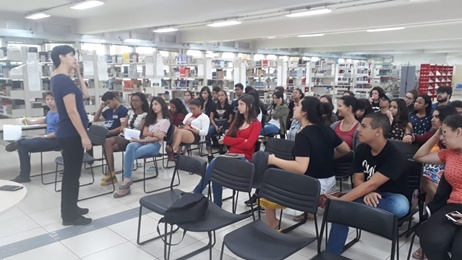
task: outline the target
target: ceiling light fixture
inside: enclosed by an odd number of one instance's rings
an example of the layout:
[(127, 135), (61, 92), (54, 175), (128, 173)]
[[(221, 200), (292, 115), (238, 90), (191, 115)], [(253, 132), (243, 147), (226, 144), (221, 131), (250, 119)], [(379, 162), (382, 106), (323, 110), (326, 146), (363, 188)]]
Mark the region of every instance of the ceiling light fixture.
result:
[(332, 12), (332, 10), (328, 8), (324, 8), (320, 9), (312, 9), (305, 11), (291, 13), (286, 15), (286, 17), (290, 17), (291, 18), (307, 16), (315, 15), (326, 14)]
[(164, 28), (154, 29), (153, 32), (157, 33), (161, 33), (174, 32), (178, 31), (178, 29), (173, 27), (166, 27), (168, 28)]
[(367, 30), (367, 32), (379, 32), (388, 31), (403, 30), (406, 28), (404, 27), (392, 27), (388, 28), (384, 28), (372, 29)]
[(214, 22), (212, 23), (207, 25), (207, 26), (212, 27), (222, 27), (236, 25), (243, 23), (241, 21), (233, 20), (226, 20), (228, 21)]
[(74, 5), (70, 7), (71, 9), (78, 10), (83, 10), (96, 7), (103, 5), (104, 5), (104, 3), (103, 1), (93, 0), (85, 0), (87, 1), (82, 1), (78, 2)]
[(47, 14), (42, 12), (39, 12), (35, 13), (29, 14), (25, 16), (26, 19), (30, 19), (34, 20), (46, 18), (50, 17), (51, 16)]
[(129, 43), (138, 43), (144, 41), (140, 39), (130, 38), (128, 38), (124, 40), (124, 42)]
[(321, 37), (325, 35), (323, 34), (310, 34), (306, 35), (298, 35), (297, 37), (301, 38), (308, 37)]

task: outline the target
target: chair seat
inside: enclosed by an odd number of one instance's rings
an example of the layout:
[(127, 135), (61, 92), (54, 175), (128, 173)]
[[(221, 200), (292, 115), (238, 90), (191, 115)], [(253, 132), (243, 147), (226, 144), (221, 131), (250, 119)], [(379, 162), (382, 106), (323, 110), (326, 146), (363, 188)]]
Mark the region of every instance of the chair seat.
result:
[[(90, 155), (88, 153), (84, 153), (83, 156), (83, 163), (90, 163), (95, 161), (95, 159)], [(55, 160), (55, 163), (59, 165), (64, 165), (64, 161), (62, 156), (58, 156)]]
[(177, 225), (182, 229), (193, 232), (205, 232), (214, 231), (221, 228), (237, 222), (242, 220), (251, 216), (251, 214), (241, 214), (237, 215), (227, 211), (219, 207), (213, 202), (209, 201), (208, 206), (205, 217), (202, 221), (194, 223), (189, 224), (185, 224)]
[(324, 251), (317, 255), (313, 258), (311, 259), (314, 260), (352, 260), (349, 258), (347, 258), (343, 256)]
[(316, 237), (296, 238), (279, 232), (271, 228), (261, 221), (260, 220), (251, 223), (225, 235), (224, 242), (229, 250), (241, 258), (248, 259), (284, 259), (316, 240)]
[(158, 214), (163, 215), (167, 209), (168, 208), (180, 197), (182, 193), (185, 193), (181, 190), (177, 189), (172, 189), (174, 190), (170, 190), (163, 192), (142, 197), (139, 202), (140, 202), (140, 205)]

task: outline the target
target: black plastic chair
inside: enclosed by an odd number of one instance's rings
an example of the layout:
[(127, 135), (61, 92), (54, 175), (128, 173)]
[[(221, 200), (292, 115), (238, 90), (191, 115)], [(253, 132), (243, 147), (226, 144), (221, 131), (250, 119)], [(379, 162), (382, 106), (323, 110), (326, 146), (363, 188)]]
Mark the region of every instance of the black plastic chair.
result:
[[(107, 133), (107, 129), (101, 126), (95, 125), (91, 125), (88, 131), (88, 135), (92, 145), (104, 145), (106, 138)], [(92, 181), (88, 183), (80, 185), (80, 187), (89, 185), (93, 184), (95, 180), (93, 168), (92, 164), (96, 161), (100, 160), (104, 160), (104, 158), (100, 159), (96, 159), (89, 155), (88, 153), (84, 152), (83, 157), (83, 164), (88, 164), (91, 172)], [(55, 179), (55, 191), (60, 192), (61, 190), (57, 188), (58, 178), (58, 165), (64, 165), (64, 161), (62, 156), (60, 156), (55, 159), (56, 166)], [(77, 200), (80, 201), (113, 193), (115, 190), (115, 185), (116, 184), (112, 183), (112, 190), (108, 191), (92, 196)]]
[(166, 209), (170, 207), (179, 197), (184, 192), (178, 189), (174, 189), (174, 184), (175, 176), (178, 175), (180, 170), (193, 173), (198, 175), (202, 177), (205, 173), (207, 165), (207, 162), (199, 158), (180, 155), (177, 160), (177, 162), (173, 173), (171, 182), (170, 186), (170, 190), (155, 194), (145, 196), (140, 199), (139, 219), (138, 224), (137, 242), (140, 246), (150, 241), (160, 238), (160, 236), (155, 237), (144, 241), (140, 241), (140, 234), (142, 218), (143, 208), (147, 209), (158, 214), (162, 215), (165, 213)]
[(335, 177), (340, 183), (340, 192), (344, 191), (343, 190), (342, 185), (343, 187), (343, 181), (348, 179), (350, 177), (352, 189), (353, 187), (353, 183), (351, 179), (352, 171), (352, 165), (354, 156), (354, 152), (350, 151), (349, 153), (341, 157), (334, 160), (334, 169)]
[[(207, 232), (209, 240), (207, 245), (179, 258), (182, 259), (187, 259), (195, 255), (208, 249), (210, 259), (212, 259), (212, 249), (216, 242), (216, 238), (215, 231), (221, 228), (243, 220), (251, 215), (246, 212), (239, 214), (233, 214), (236, 210), (234, 205), (233, 208), (233, 213), (223, 210), (210, 201), (207, 211), (205, 219), (200, 222), (182, 225), (177, 225), (186, 231), (195, 232)], [(215, 162), (215, 166), (212, 170), (211, 180), (231, 189), (233, 189), (233, 193), (241, 191), (250, 193), (253, 174), (253, 164), (241, 160), (237, 160), (233, 158), (217, 157)], [(164, 242), (164, 256), (167, 260), (170, 255), (171, 246)], [(172, 235), (173, 230), (168, 234)], [(165, 229), (167, 230), (167, 224)]]
[[(219, 184), (233, 191), (232, 200), (232, 212), (236, 214), (237, 203), (239, 192), (246, 192), (250, 198), (251, 195), (252, 183), (254, 172), (253, 164), (239, 159), (222, 157), (216, 157), (214, 167), (212, 170), (211, 182)], [(253, 206), (251, 206), (251, 211), (253, 214)]]
[(332, 223), (344, 225), (367, 231), (391, 240), (391, 260), (395, 260), (395, 253), (399, 258), (398, 233), (398, 218), (394, 214), (378, 208), (368, 206), (362, 203), (348, 202), (336, 200), (329, 200), (327, 203), (326, 210), (324, 214), (321, 230), (321, 235), (318, 242), (318, 254), (311, 260), (348, 260), (348, 258), (325, 251), (321, 252), (321, 248), (322, 236), (325, 228), (327, 233), (327, 223)]
[(316, 229), (316, 237), (308, 236), (301, 238), (296, 238), (279, 232), (271, 228), (260, 220), (255, 221), (225, 235), (221, 250), (221, 260), (223, 257), (224, 249), (225, 245), (231, 252), (244, 259), (284, 259), (310, 244), (318, 239), (319, 234), (316, 215), (318, 208), (318, 204), (320, 193), (320, 184), (318, 180), (308, 176), (293, 173), (279, 169), (272, 168), (266, 171), (259, 195), (263, 198), (286, 207), (314, 214), (314, 218)]

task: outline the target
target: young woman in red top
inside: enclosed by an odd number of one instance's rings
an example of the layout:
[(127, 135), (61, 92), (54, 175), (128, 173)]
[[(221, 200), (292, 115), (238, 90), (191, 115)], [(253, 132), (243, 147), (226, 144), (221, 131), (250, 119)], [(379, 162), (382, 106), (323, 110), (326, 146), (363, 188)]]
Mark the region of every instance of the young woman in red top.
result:
[[(226, 133), (223, 142), (225, 145), (230, 146), (229, 152), (243, 154), (244, 156), (242, 160), (250, 161), (255, 150), (256, 143), (258, 139), (261, 128), (261, 123), (257, 120), (256, 111), (254, 108), (255, 102), (254, 98), (249, 95), (243, 95), (238, 101), (238, 113), (236, 119), (231, 127)], [(193, 192), (197, 194), (200, 194), (206, 186), (210, 179), (213, 167), (214, 167), (215, 159), (213, 159), (208, 166), (204, 177), (195, 188)], [(222, 203), (222, 186), (214, 183), (213, 186), (213, 193), (214, 203), (221, 207)]]
[(338, 101), (338, 107), (337, 111), (339, 116), (340, 117), (344, 118), (340, 121), (336, 122), (331, 125), (331, 127), (339, 137), (347, 143), (350, 149), (354, 150), (358, 143), (356, 131), (359, 125), (358, 121), (355, 117), (355, 113), (357, 109), (358, 102), (356, 98), (351, 96), (342, 96)]

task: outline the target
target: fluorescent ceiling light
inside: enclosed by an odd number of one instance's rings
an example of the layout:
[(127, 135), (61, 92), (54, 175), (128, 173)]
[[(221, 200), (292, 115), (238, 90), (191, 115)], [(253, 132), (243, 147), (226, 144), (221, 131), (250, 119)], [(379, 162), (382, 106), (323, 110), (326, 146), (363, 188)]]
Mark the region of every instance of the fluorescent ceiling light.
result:
[(124, 40), (124, 42), (129, 43), (138, 43), (144, 41), (140, 39), (128, 38)]
[(153, 32), (157, 33), (161, 33), (174, 32), (179, 30), (176, 28), (170, 27), (166, 27), (168, 28), (164, 28), (154, 29)]
[(42, 12), (38, 12), (40, 13), (35, 13), (28, 15), (25, 16), (26, 19), (31, 19), (33, 20), (46, 18), (51, 16)]
[(323, 14), (326, 14), (332, 12), (332, 10), (327, 8), (323, 8), (321, 9), (317, 9), (305, 11), (292, 13), (286, 15), (286, 17), (290, 17), (290, 18), (307, 16)]
[(301, 38), (308, 37), (321, 37), (325, 35), (323, 34), (310, 34), (306, 35), (298, 35), (297, 37)]
[(92, 8), (103, 5), (104, 3), (103, 1), (93, 0), (89, 0), (85, 1), (79, 2), (78, 3), (70, 7), (71, 9), (78, 10), (82, 10)]
[(391, 28), (387, 28), (371, 29), (367, 30), (367, 32), (375, 32), (390, 31), (399, 30), (403, 30), (406, 28), (404, 27), (389, 27)]
[(241, 21), (233, 20), (226, 20), (228, 21), (214, 22), (212, 23), (207, 25), (207, 26), (214, 27), (222, 27), (236, 25), (241, 24)]

